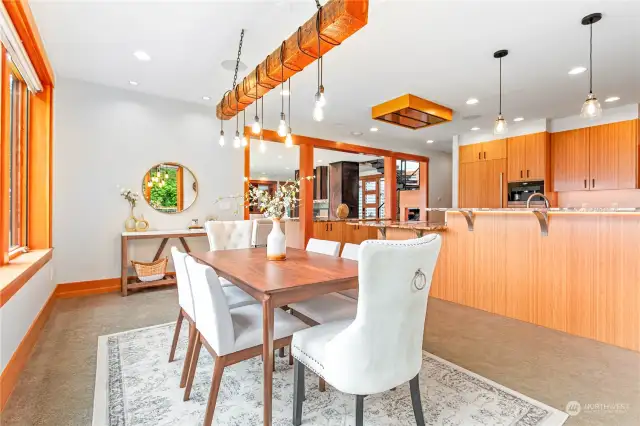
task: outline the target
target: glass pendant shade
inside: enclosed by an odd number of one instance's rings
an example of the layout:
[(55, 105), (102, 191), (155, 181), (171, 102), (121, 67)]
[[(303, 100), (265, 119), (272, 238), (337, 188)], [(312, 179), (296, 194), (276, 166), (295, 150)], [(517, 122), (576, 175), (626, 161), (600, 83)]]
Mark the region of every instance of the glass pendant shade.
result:
[(239, 148), (241, 145), (240, 137), (239, 136), (239, 132), (236, 132), (236, 134), (234, 138), (234, 142), (233, 144), (235, 148)]
[(252, 126), (252, 133), (257, 135), (258, 134), (260, 133), (261, 128), (259, 120), (259, 118), (256, 114), (255, 119), (255, 120)]
[(317, 102), (315, 108), (314, 106), (313, 115), (313, 119), (318, 122), (321, 122), (324, 118), (324, 114), (322, 106), (320, 106)]
[(285, 119), (285, 114), (281, 112), (281, 116), (279, 125), (277, 129), (277, 132), (280, 137), (285, 137), (287, 134), (287, 127)]
[(220, 146), (224, 146), (225, 144), (224, 133), (222, 130), (220, 133), (219, 144)]
[(285, 146), (288, 148), (293, 147), (293, 142), (290, 128), (286, 135), (285, 142)]
[(600, 104), (598, 100), (593, 93), (590, 93), (584, 103), (582, 107), (581, 113), (581, 117), (586, 118), (591, 118), (589, 119), (600, 117), (602, 114), (602, 109)]
[(322, 87), (321, 89), (316, 95), (316, 105), (323, 107), (326, 105), (326, 99), (324, 95), (324, 90)]
[(502, 115), (499, 115), (494, 124), (494, 134), (497, 135), (501, 135), (506, 133), (507, 131), (507, 123), (505, 119), (504, 119)]

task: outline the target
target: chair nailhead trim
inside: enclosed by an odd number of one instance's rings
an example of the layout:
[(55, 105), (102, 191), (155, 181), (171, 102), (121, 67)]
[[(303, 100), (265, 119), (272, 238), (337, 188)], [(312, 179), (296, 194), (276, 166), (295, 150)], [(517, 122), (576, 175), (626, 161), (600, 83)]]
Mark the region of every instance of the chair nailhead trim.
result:
[[(320, 367), (324, 370), (324, 366), (317, 360), (298, 347), (297, 345), (293, 345), (294, 348), (305, 356), (305, 357), (314, 362)], [(320, 373), (312, 366), (308, 365), (304, 360), (297, 359), (300, 361), (307, 367), (312, 370), (315, 374), (324, 379), (326, 378)]]

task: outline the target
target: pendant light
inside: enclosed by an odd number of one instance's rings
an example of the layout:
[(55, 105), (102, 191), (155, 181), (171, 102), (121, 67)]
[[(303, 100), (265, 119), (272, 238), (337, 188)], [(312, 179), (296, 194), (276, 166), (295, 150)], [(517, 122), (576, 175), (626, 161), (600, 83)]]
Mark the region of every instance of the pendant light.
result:
[(241, 139), (241, 145), (242, 147), (246, 147), (248, 145), (248, 141), (246, 135), (246, 112), (247, 111), (243, 110), (243, 135)]
[(264, 123), (263, 124), (264, 116), (264, 101), (262, 97), (261, 100), (261, 115), (262, 123), (260, 133), (260, 143), (259, 148), (261, 153), (267, 152), (266, 151), (266, 145), (263, 139), (263, 135)]
[(255, 89), (256, 87), (255, 96), (255, 101), (256, 99), (255, 106), (256, 104), (254, 122), (252, 126), (252, 133), (256, 135), (261, 134), (261, 127), (258, 114), (258, 107), (257, 103), (258, 99), (258, 74), (259, 70), (257, 66), (256, 69), (256, 80)]
[(222, 113), (221, 112), (220, 127), (220, 133), (219, 144), (222, 148), (225, 144), (225, 141), (223, 127)]
[[(284, 111), (284, 96), (281, 95), (281, 112), (279, 125), (277, 129), (277, 133), (279, 136), (284, 138), (287, 134), (287, 128)], [(281, 48), (280, 57), (281, 55), (281, 92), (285, 91), (284, 90), (284, 63), (283, 59), (284, 51), (284, 44)]]
[(593, 62), (592, 64), (593, 40), (593, 36), (592, 25), (602, 19), (602, 13), (594, 13), (584, 17), (581, 21), (582, 25), (589, 25), (590, 33), (589, 81), (589, 93), (581, 109), (581, 117), (591, 119), (599, 117), (602, 115), (602, 108), (597, 98), (593, 93), (592, 88)]
[(494, 58), (499, 59), (500, 63), (499, 85), (499, 113), (497, 118), (494, 124), (494, 135), (500, 135), (507, 133), (507, 123), (502, 114), (502, 58), (508, 56), (508, 50), (499, 50), (494, 53)]
[(313, 112), (313, 119), (318, 122), (321, 122), (324, 118), (324, 113), (323, 108), (326, 104), (326, 100), (324, 95), (323, 78), (322, 80), (323, 68), (323, 58), (320, 54), (320, 39), (321, 41), (320, 32), (320, 9), (317, 14), (316, 25), (318, 44), (318, 73), (317, 77), (318, 85), (318, 90), (315, 96), (315, 104)]
[(241, 142), (240, 140), (238, 127), (239, 125), (239, 114), (237, 108), (237, 100), (236, 102), (236, 130), (233, 144), (234, 146), (234, 148), (238, 148), (241, 146)]
[(287, 132), (285, 140), (285, 147), (289, 148), (293, 147), (293, 142), (292, 138), (290, 122), (291, 122), (291, 96), (290, 77), (288, 80), (288, 89), (289, 93), (288, 106), (288, 115), (289, 123)]

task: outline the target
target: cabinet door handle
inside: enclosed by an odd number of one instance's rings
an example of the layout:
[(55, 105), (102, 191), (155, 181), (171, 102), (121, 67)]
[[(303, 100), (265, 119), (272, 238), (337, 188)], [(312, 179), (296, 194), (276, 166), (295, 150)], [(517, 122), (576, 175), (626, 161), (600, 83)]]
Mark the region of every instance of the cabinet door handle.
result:
[(499, 175), (500, 181), (500, 186), (499, 184), (500, 191), (499, 197), (500, 204), (499, 202), (500, 208), (503, 208), (503, 173), (500, 173), (500, 177)]
[(486, 152), (484, 152), (483, 154), (485, 161), (486, 159)]
[(528, 178), (530, 174), (530, 170), (527, 169), (527, 178)]
[(329, 232), (328, 231), (328, 226), (330, 225), (326, 224), (325, 225), (325, 231)]
[(520, 177), (523, 178), (523, 172), (521, 169), (520, 173)]
[(479, 152), (478, 155), (478, 159), (481, 160), (481, 154), (483, 153)]
[(584, 187), (586, 190), (587, 186), (587, 179), (584, 179)]
[(592, 179), (592, 188), (595, 188), (595, 179), (596, 178)]

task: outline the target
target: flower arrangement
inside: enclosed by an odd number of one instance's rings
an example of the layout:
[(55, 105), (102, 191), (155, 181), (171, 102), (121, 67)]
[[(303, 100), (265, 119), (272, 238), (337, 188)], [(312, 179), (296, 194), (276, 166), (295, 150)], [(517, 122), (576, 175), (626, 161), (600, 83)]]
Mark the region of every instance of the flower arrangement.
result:
[(121, 196), (127, 200), (132, 208), (135, 207), (140, 195), (136, 192), (134, 192), (130, 189), (126, 189), (122, 188), (120, 192)]
[[(278, 186), (275, 192), (271, 194), (267, 191), (254, 187), (251, 188), (246, 197), (247, 207), (252, 206), (258, 207), (259, 211), (267, 217), (274, 219), (279, 219), (283, 217), (287, 208), (294, 207), (299, 200), (298, 195), (300, 191), (300, 184), (301, 180), (296, 181), (288, 181), (282, 185)], [(310, 176), (302, 179), (310, 180), (314, 178)]]

